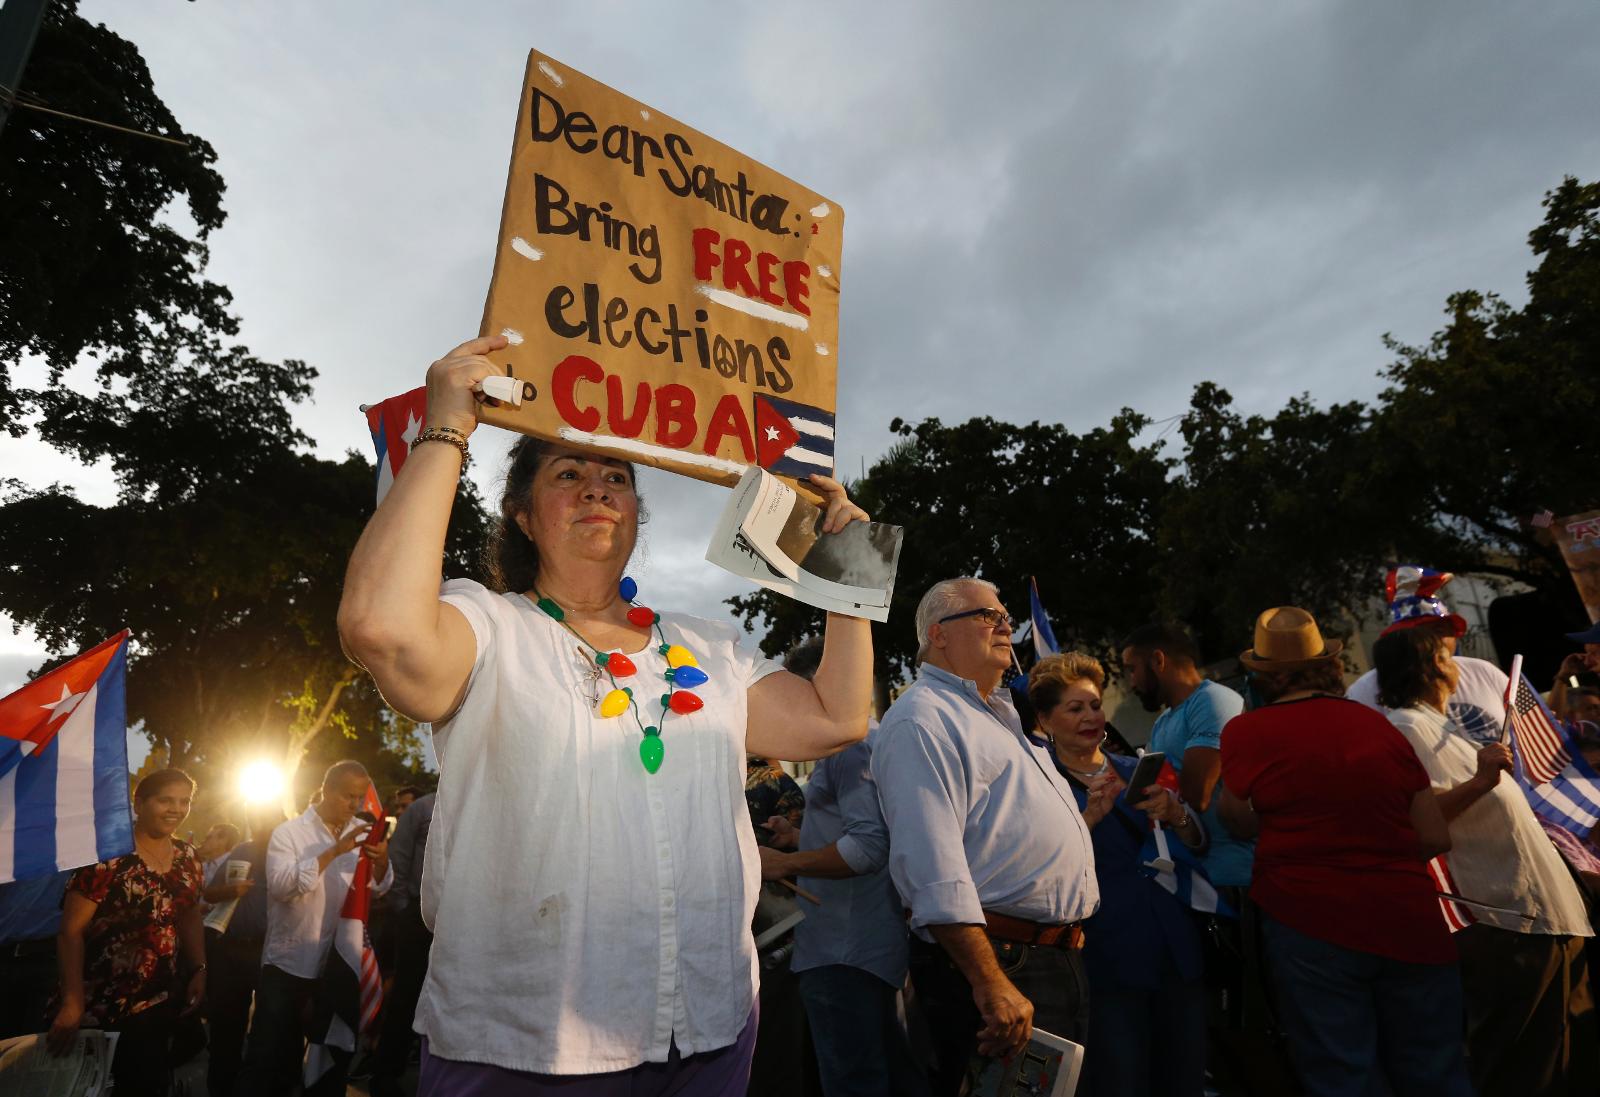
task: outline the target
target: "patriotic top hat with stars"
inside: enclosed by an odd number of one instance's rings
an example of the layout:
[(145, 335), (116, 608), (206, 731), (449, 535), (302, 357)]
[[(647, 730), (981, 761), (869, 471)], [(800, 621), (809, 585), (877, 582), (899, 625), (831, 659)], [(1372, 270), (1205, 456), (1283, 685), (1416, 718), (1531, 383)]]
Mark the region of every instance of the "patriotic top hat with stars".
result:
[(1389, 606), (1390, 621), (1382, 635), (1423, 624), (1449, 623), (1458, 639), (1464, 634), (1468, 624), (1460, 615), (1452, 613), (1438, 595), (1444, 586), (1453, 579), (1453, 574), (1417, 565), (1405, 564), (1389, 569), (1386, 578), (1386, 596)]

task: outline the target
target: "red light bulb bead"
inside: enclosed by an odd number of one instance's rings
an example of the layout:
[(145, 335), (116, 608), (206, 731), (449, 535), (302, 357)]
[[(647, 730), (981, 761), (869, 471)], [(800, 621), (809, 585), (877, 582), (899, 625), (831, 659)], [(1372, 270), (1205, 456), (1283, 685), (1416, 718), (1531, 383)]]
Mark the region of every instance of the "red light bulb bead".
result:
[(687, 715), (700, 710), (703, 706), (703, 701), (694, 693), (684, 690), (677, 690), (672, 693), (669, 700), (668, 706), (672, 712), (681, 715)]

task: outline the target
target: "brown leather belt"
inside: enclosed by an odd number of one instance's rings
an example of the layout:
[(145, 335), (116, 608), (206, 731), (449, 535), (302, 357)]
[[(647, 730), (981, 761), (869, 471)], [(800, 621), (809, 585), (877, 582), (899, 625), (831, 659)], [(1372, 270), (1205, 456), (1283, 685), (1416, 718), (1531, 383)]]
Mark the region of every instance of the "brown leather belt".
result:
[(983, 911), (986, 922), (985, 931), (989, 936), (1020, 944), (1047, 947), (1052, 946), (1075, 949), (1081, 948), (1083, 943), (1083, 930), (1081, 922), (1062, 924), (1041, 924), (990, 911)]

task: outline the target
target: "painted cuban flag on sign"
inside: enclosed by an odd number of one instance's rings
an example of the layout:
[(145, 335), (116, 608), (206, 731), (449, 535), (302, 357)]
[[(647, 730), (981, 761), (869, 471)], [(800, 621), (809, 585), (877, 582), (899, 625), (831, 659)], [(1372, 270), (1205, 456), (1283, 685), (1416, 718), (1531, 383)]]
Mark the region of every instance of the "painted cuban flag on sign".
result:
[(409, 452), (411, 443), (421, 431), (426, 410), (426, 388), (419, 387), (401, 395), (389, 398), (375, 405), (363, 405), (376, 454), (378, 474), (376, 494), (377, 502), (381, 503)]
[(0, 700), (0, 883), (28, 879), (124, 855), (134, 849), (126, 738), (125, 703), (126, 651), (128, 632), (124, 631)]
[(802, 479), (814, 473), (832, 476), (834, 469), (834, 414), (821, 408), (758, 393), (754, 398), (757, 464), (772, 474)]

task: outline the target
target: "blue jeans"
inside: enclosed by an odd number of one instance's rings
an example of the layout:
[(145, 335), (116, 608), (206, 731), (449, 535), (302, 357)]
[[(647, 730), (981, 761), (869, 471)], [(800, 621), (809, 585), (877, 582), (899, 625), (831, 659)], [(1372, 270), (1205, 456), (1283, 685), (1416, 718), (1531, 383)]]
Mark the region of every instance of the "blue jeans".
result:
[(1206, 1029), (1206, 990), (1202, 981), (1187, 982), (1175, 979), (1153, 990), (1129, 989), (1096, 982), (1091, 991), (1092, 1006), (1085, 1045), (1085, 1075), (1081, 1091), (1088, 1097), (1200, 1097), (1204, 1089), (1207, 1044)]
[(1262, 913), (1268, 960), (1291, 1053), (1308, 1097), (1363, 1097), (1391, 1092), (1412, 1097), (1473, 1097), (1465, 1058), (1463, 993), (1458, 965), (1408, 963), (1338, 946), (1293, 930)]
[(912, 1056), (897, 1011), (897, 989), (865, 970), (845, 965), (828, 965), (799, 972), (797, 978), (814, 1044), (821, 1085), (825, 1097), (928, 1097), (928, 1083)]

